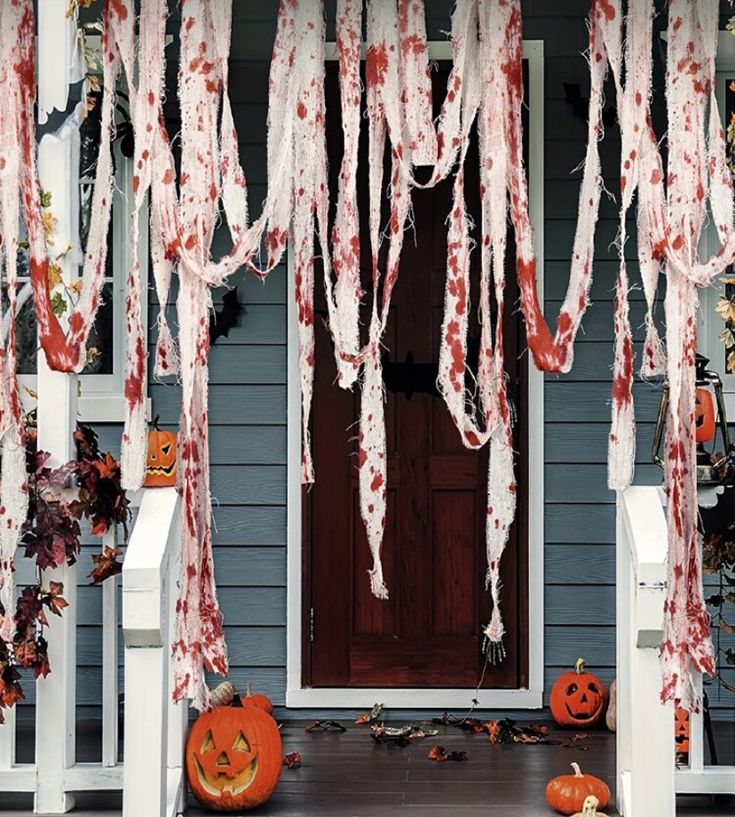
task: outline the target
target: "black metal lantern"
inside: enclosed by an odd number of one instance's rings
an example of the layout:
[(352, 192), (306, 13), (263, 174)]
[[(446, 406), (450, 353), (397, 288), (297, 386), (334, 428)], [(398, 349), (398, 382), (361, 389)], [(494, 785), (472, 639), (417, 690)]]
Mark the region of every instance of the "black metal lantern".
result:
[[(735, 485), (735, 451), (729, 437), (722, 382), (719, 373), (706, 369), (709, 359), (697, 353), (695, 366), (696, 376), (696, 391), (695, 404), (697, 463), (697, 483), (701, 486)], [(656, 425), (652, 449), (652, 461), (663, 468), (665, 463), (660, 454), (669, 400), (669, 387), (667, 381), (663, 387), (663, 392)], [(716, 443), (708, 452), (704, 445), (715, 442), (719, 431), (723, 448), (718, 452)]]

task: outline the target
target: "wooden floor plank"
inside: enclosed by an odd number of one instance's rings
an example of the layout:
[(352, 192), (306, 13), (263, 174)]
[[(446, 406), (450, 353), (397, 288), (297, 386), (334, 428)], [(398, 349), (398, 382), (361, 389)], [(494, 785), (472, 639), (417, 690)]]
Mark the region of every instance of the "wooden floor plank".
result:
[[(439, 735), (414, 742), (404, 749), (374, 743), (367, 728), (348, 724), (345, 733), (307, 733), (303, 721), (290, 721), (282, 724), (283, 752), (301, 751), (304, 764), (297, 770), (284, 769), (279, 786), (270, 801), (254, 813), (259, 817), (449, 817), (519, 817), (553, 817), (544, 797), (545, 783), (556, 774), (566, 773), (570, 762), (578, 761), (584, 770), (603, 778), (614, 788), (615, 736), (605, 731), (594, 731), (582, 742), (587, 751), (563, 746), (529, 745), (491, 746), (484, 734), (470, 735), (453, 728), (439, 727)], [(120, 814), (120, 794), (78, 794), (74, 817), (112, 817)], [(709, 798), (681, 797), (678, 806), (678, 817), (720, 817), (733, 814), (733, 801), (727, 797), (717, 804)], [(0, 817), (29, 817), (33, 803), (29, 795), (0, 794)], [(716, 726), (721, 763), (735, 763), (735, 727), (719, 722)], [(78, 746), (80, 759), (92, 760), (99, 742), (99, 725), (80, 724)], [(469, 759), (463, 763), (433, 763), (426, 755), (435, 742), (450, 750), (466, 751)], [(20, 740), (24, 755), (32, 744), (32, 725), (21, 723)], [(198, 808), (192, 800), (185, 817), (204, 817), (208, 812)], [(571, 735), (557, 730), (552, 736), (563, 739)], [(610, 806), (605, 813), (616, 814)]]

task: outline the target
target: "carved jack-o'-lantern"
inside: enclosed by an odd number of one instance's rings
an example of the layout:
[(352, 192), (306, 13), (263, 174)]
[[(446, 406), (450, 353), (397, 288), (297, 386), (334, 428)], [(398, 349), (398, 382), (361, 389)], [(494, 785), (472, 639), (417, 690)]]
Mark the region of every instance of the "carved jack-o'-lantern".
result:
[(176, 485), (177, 477), (176, 471), (177, 459), (177, 433), (158, 429), (157, 417), (149, 434), (145, 481), (144, 487), (168, 487)]
[(714, 437), (716, 432), (716, 417), (712, 392), (705, 388), (699, 387), (696, 388), (695, 405), (695, 419), (696, 425), (695, 438), (697, 443), (703, 443), (711, 441)]
[(189, 734), (186, 747), (186, 768), (190, 787), (197, 800), (206, 808), (224, 811), (251, 809), (265, 802), (271, 795), (280, 777), (282, 766), (282, 750), (280, 732), (274, 719), (260, 708), (228, 706), (216, 708), (201, 715), (194, 724)]
[(675, 710), (675, 750), (678, 761), (687, 762), (689, 751), (690, 730), (689, 711), (678, 707)]
[(605, 713), (606, 694), (604, 686), (598, 677), (585, 671), (585, 661), (579, 658), (574, 670), (562, 674), (553, 685), (550, 698), (551, 713), (556, 723), (563, 726), (588, 727), (596, 725)]

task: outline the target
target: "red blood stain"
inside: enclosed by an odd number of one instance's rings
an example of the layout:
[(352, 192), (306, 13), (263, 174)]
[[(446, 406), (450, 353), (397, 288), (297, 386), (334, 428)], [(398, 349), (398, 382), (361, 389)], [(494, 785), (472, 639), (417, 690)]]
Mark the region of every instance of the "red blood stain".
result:
[(120, 21), (125, 21), (128, 16), (128, 10), (124, 3), (120, 0), (109, 0), (108, 6), (117, 16)]
[(622, 353), (623, 359), (622, 370), (620, 374), (614, 378), (612, 390), (612, 394), (614, 405), (619, 408), (628, 405), (632, 399), (633, 355), (632, 344), (630, 338), (626, 336), (623, 341), (623, 346)]
[(137, 339), (134, 353), (135, 357), (134, 369), (127, 377), (125, 385), (125, 396), (128, 404), (131, 408), (139, 404), (143, 397), (143, 384), (145, 357), (144, 347), (142, 337)]
[(425, 41), (417, 34), (413, 34), (403, 38), (401, 42), (401, 48), (404, 54), (408, 54), (411, 53), (417, 56), (421, 56), (425, 52), (427, 47)]
[(388, 67), (388, 62), (386, 49), (384, 44), (369, 46), (366, 57), (366, 81), (368, 85), (373, 87), (384, 84), (386, 74)]

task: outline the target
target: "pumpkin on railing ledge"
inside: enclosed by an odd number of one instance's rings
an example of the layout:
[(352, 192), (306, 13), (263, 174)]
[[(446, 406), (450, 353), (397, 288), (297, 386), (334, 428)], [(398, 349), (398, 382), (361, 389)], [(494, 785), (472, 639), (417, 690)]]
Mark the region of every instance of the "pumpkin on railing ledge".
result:
[(247, 695), (237, 699), (231, 684), (227, 683), (227, 689), (216, 688), (212, 693), (214, 700), (231, 701), (230, 705), (216, 706), (210, 711), (202, 713), (192, 726), (187, 740), (185, 756), (187, 776), (191, 790), (198, 802), (205, 808), (222, 811), (248, 810), (263, 804), (272, 794), (279, 780), (282, 769), (282, 743), (278, 725), (265, 708), (265, 702), (271, 703), (266, 696)]
[(148, 437), (148, 449), (144, 487), (171, 487), (176, 485), (177, 479), (177, 433), (158, 428), (158, 415), (151, 425)]

